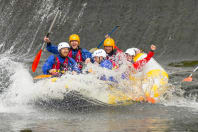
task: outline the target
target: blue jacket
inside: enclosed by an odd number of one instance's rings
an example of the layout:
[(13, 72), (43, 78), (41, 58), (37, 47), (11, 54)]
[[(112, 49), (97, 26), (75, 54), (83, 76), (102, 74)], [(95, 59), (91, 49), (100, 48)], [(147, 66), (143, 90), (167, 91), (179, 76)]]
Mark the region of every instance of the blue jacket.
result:
[[(51, 68), (52, 70), (53, 64), (54, 64), (56, 60), (56, 56), (52, 55), (50, 56), (49, 56), (42, 68), (44, 74), (48, 74), (48, 72)], [(77, 64), (74, 59), (73, 59), (69, 57), (68, 64), (70, 71), (75, 71), (79, 73), (80, 73), (80, 69), (78, 68)], [(65, 60), (65, 58), (64, 58), (59, 55), (57, 55), (58, 58), (61, 64), (63, 64)]]
[[(48, 43), (47, 46), (47, 50), (52, 53), (58, 55), (59, 54), (58, 49), (58, 47), (57, 46), (50, 43)], [(83, 48), (81, 51), (82, 51), (82, 57), (84, 62), (87, 58), (91, 58), (92, 63), (93, 62), (92, 53), (91, 53), (87, 50)], [(77, 50), (73, 50), (72, 48), (72, 53), (73, 55), (71, 56), (75, 56), (77, 54)]]
[[(106, 68), (110, 70), (112, 70), (113, 66), (112, 62), (108, 60), (105, 60), (101, 61), (100, 65), (101, 67)], [(101, 80), (107, 81), (106, 80), (113, 82), (117, 82), (116, 83), (118, 82), (111, 76), (107, 79), (105, 75), (104, 75), (100, 77), (100, 81)]]
[(101, 60), (100, 66), (104, 68), (106, 68), (112, 70), (113, 66), (112, 62), (109, 60), (103, 60), (102, 62)]

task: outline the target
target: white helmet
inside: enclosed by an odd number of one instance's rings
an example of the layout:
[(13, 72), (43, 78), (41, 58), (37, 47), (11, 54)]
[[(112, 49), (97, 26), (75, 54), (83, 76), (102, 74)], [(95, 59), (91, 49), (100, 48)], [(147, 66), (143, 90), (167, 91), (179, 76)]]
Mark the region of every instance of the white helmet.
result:
[(140, 49), (136, 48), (130, 48), (132, 49), (136, 52), (140, 51)]
[(70, 48), (69, 44), (66, 42), (62, 42), (58, 44), (58, 51), (60, 51), (60, 49), (65, 48)]
[(130, 48), (126, 50), (125, 53), (129, 54), (131, 56), (135, 56), (136, 52), (135, 48)]
[(105, 58), (107, 56), (106, 52), (102, 49), (99, 49), (95, 51), (94, 52), (92, 55), (93, 57), (97, 57), (95, 56), (100, 57), (101, 56)]

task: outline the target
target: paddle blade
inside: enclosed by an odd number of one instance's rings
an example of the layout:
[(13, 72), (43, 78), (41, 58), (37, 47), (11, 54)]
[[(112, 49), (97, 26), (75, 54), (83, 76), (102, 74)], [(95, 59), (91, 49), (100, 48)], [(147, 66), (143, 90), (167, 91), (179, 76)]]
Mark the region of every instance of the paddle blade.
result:
[(186, 78), (182, 81), (185, 82), (191, 82), (192, 81), (192, 77), (191, 76)]
[(48, 78), (52, 76), (53, 75), (40, 75), (33, 78), (35, 79), (39, 79)]
[(42, 49), (41, 49), (36, 56), (33, 62), (32, 67), (32, 71), (35, 72), (40, 60), (41, 55), (42, 51)]

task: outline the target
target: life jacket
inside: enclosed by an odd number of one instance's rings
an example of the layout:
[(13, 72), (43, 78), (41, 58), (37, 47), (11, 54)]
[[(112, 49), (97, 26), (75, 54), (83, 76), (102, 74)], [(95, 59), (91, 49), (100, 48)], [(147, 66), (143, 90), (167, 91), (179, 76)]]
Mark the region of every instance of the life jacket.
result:
[(79, 48), (76, 54), (77, 55), (73, 55), (72, 53), (72, 49), (70, 49), (68, 56), (72, 58), (76, 61), (78, 66), (80, 70), (83, 68), (82, 61), (83, 63), (82, 52), (81, 50), (83, 49)]
[[(121, 53), (123, 52), (116, 50), (118, 49), (114, 49), (112, 53), (106, 57), (106, 59), (111, 61), (114, 69), (120, 68), (119, 67), (119, 66), (118, 62), (121, 58), (118, 56), (117, 55), (116, 57), (117, 53)], [(118, 57), (117, 61), (116, 59)]]
[(55, 63), (54, 63), (52, 68), (57, 70), (60, 71), (68, 71), (69, 69), (68, 63), (69, 59), (67, 56), (63, 63), (62, 65), (58, 57), (56, 57)]
[(114, 47), (117, 51), (118, 52), (122, 52), (124, 51), (120, 49), (116, 46)]
[(106, 59), (112, 61), (110, 62), (115, 61), (116, 51), (117, 50), (113, 50), (112, 52), (107, 55)]
[(154, 52), (152, 51), (150, 51), (145, 58), (142, 59), (133, 63), (133, 67), (137, 70), (142, 70), (143, 66), (147, 63), (148, 63), (150, 59), (154, 56)]

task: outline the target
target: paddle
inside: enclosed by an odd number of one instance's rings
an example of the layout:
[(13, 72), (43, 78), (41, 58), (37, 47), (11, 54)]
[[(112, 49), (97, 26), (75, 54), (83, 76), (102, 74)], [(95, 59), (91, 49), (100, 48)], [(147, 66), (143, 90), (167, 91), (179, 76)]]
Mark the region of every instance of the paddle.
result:
[(40, 75), (35, 77), (34, 78), (34, 79), (38, 79), (49, 78), (53, 76), (51, 75)]
[[(100, 48), (101, 44), (102, 45), (106, 38), (102, 40), (96, 48), (93, 48), (89, 50), (91, 53), (92, 53), (99, 48)], [(120, 27), (121, 26), (115, 26), (109, 34), (108, 32), (108, 36), (110, 36), (116, 29)]]
[(182, 81), (183, 82), (191, 82), (192, 80), (192, 76), (194, 72), (198, 70), (198, 65), (189, 76)]
[[(40, 50), (36, 56), (33, 62), (32, 67), (32, 71), (35, 72), (39, 63), (42, 52), (45, 44), (45, 42), (44, 42)], [(47, 34), (46, 37), (49, 37), (50, 34), (53, 26), (60, 11), (60, 8), (59, 8), (54, 18), (54, 19), (51, 24)]]

